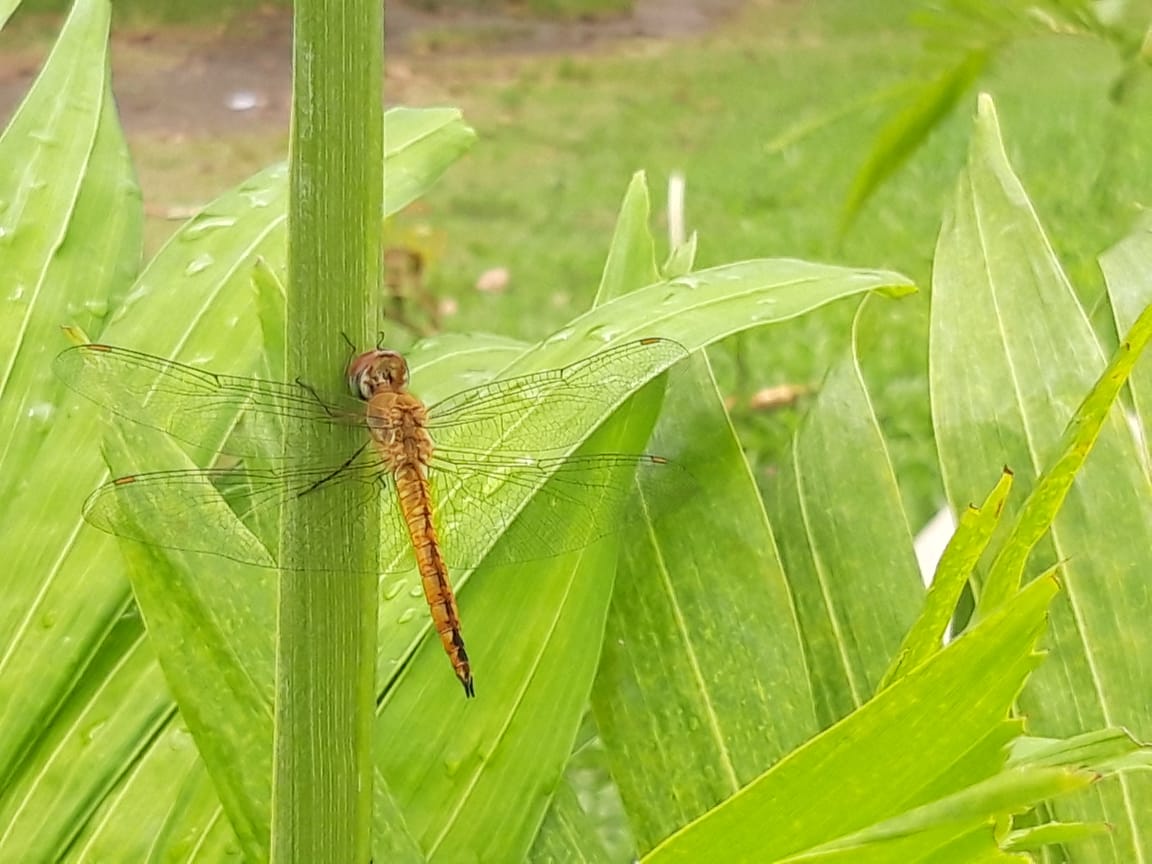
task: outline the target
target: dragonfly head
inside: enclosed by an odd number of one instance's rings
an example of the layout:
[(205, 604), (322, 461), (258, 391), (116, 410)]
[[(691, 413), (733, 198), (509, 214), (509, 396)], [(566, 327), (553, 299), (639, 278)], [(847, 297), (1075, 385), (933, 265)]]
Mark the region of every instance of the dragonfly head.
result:
[(380, 349), (375, 349), (356, 356), (349, 364), (347, 374), (349, 386), (353, 394), (364, 400), (368, 400), (378, 392), (404, 392), (409, 384), (408, 366), (402, 355), (395, 351)]

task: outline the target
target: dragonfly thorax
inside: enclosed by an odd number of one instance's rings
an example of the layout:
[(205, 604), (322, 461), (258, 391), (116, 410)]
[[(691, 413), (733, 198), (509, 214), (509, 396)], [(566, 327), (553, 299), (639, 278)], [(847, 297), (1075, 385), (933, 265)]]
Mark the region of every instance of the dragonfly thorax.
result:
[(409, 374), (406, 361), (398, 352), (381, 349), (375, 349), (356, 356), (349, 364), (347, 374), (349, 386), (353, 394), (364, 400), (369, 400), (378, 393), (385, 392), (401, 393), (405, 391), (409, 382)]

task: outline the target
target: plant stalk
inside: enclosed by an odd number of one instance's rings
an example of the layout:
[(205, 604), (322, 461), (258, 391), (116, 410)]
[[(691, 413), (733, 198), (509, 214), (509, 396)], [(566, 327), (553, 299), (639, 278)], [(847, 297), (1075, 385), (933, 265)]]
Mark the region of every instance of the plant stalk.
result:
[[(271, 852), (275, 864), (369, 862), (371, 841), (376, 591), (377, 512), (357, 483), (340, 483), (338, 477), (284, 503), (278, 609), (275, 738)], [(288, 376), (310, 385), (321, 398), (344, 389), (348, 349), (343, 333), (363, 346), (373, 327), (380, 283), (383, 143), (382, 107), (383, 9), (380, 0), (297, 0), (295, 7), (293, 121), (290, 158), (289, 245), (285, 336)], [(285, 429), (285, 449), (340, 466), (366, 439), (353, 428), (298, 425)]]

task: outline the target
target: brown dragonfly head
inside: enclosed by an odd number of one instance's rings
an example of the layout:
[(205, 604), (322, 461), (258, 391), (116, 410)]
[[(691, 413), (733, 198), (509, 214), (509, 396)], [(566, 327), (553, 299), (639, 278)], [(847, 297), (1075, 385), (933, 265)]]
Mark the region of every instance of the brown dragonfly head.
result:
[(364, 400), (370, 400), (377, 392), (403, 392), (407, 389), (409, 381), (408, 365), (402, 355), (395, 351), (380, 349), (375, 349), (356, 356), (349, 364), (347, 371), (349, 386), (353, 394)]

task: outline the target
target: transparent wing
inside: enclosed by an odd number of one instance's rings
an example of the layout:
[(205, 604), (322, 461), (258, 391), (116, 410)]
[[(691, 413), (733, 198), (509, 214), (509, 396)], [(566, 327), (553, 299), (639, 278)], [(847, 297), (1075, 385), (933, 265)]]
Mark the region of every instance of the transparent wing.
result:
[[(245, 457), (268, 456), (280, 452), (281, 420), (288, 418), (330, 425), (364, 425), (364, 404), (351, 397), (322, 400), (306, 386), (262, 379), (217, 374), (147, 354), (100, 344), (85, 344), (68, 349), (56, 357), (54, 367), (60, 379), (83, 396), (125, 418), (162, 431), (194, 446)], [(670, 340), (646, 339), (626, 344), (559, 369), (502, 380), (458, 393), (430, 408), (428, 428), (438, 449), (460, 453), (522, 452), (536, 453), (562, 451), (579, 443), (594, 422), (604, 418), (636, 388), (685, 357), (685, 348)]]
[(364, 506), (387, 485), (388, 478), (374, 458), (367, 455), (349, 465), (289, 470), (245, 468), (176, 470), (127, 475), (100, 486), (85, 502), (82, 513), (87, 522), (106, 532), (148, 545), (214, 555), (264, 567), (277, 567), (281, 506), (286, 495), (316, 495), (331, 502), (331, 506), (317, 508), (324, 515), (319, 530), (335, 530), (349, 518), (344, 491), (353, 483), (353, 506)]
[[(648, 519), (659, 519), (695, 492), (694, 480), (682, 469), (650, 455), (604, 454), (533, 462), (489, 460), (460, 463), (438, 460), (428, 472), (435, 519), (444, 559), (452, 568), (471, 568), (483, 562), (502, 564), (546, 558), (582, 547), (607, 534), (634, 529)], [(319, 530), (334, 530), (348, 521), (347, 496), (332, 494), (353, 483), (352, 506), (362, 506), (381, 494), (381, 572), (406, 571), (414, 567), (408, 535), (393, 481), (376, 457), (367, 452), (346, 466), (297, 470), (235, 468), (152, 472), (121, 477), (98, 488), (84, 505), (84, 519), (101, 530), (145, 544), (214, 555), (266, 567), (276, 567), (280, 507), (285, 495), (319, 495), (333, 503), (317, 508), (325, 515)], [(645, 494), (637, 496), (638, 482)]]
[(685, 348), (672, 340), (653, 338), (628, 343), (559, 369), (501, 380), (456, 394), (429, 408), (428, 428), (437, 449), (466, 459), (465, 454), (519, 451), (536, 454), (567, 449), (581, 442), (592, 422), (602, 420), (638, 387), (687, 356)]
[(131, 421), (160, 430), (188, 444), (240, 456), (260, 456), (280, 451), (280, 424), (267, 419), (293, 418), (334, 425), (363, 424), (365, 411), (359, 400), (322, 401), (305, 386), (261, 379), (216, 374), (139, 352), (98, 344), (85, 344), (65, 350), (54, 361), (55, 372), (67, 385), (90, 400)]

